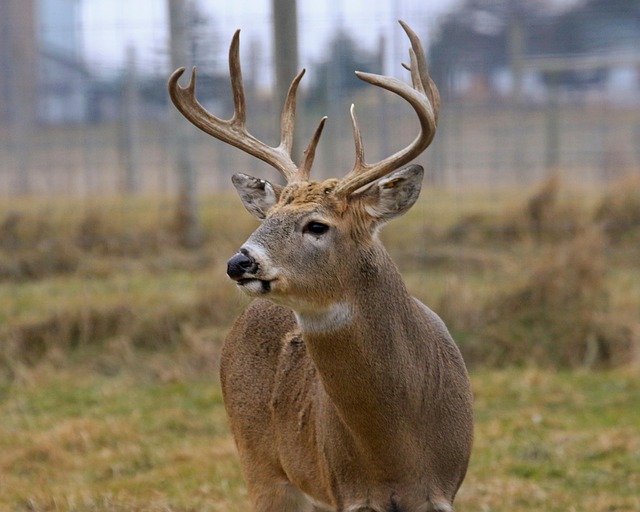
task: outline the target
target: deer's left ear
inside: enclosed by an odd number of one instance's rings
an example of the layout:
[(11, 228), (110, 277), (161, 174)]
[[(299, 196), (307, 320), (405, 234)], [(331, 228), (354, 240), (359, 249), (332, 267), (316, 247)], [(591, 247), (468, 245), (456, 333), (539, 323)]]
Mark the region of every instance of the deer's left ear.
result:
[(376, 220), (376, 224), (380, 224), (402, 215), (408, 211), (416, 201), (420, 193), (424, 172), (423, 168), (418, 165), (411, 165), (405, 168), (395, 171), (389, 175), (375, 181), (364, 189), (354, 194), (354, 198), (358, 197), (364, 205), (366, 211)]
[(272, 184), (266, 180), (260, 179), (244, 174), (239, 173), (232, 176), (232, 182), (236, 189), (244, 206), (252, 215), (261, 220), (265, 218), (269, 209), (277, 203), (282, 187)]

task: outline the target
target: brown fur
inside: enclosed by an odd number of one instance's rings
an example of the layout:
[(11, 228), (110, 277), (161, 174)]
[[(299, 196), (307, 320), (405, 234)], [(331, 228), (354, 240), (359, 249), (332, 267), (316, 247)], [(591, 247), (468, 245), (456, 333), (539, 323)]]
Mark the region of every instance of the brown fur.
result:
[[(225, 403), (244, 469), (255, 512), (286, 512), (316, 510), (301, 492), (336, 511), (357, 510), (423, 512), (429, 510), (449, 510), (466, 471), (472, 440), (471, 394), (464, 363), (444, 324), (436, 315), (409, 295), (398, 271), (374, 233), (379, 221), (368, 215), (364, 205), (377, 199), (375, 190), (343, 200), (332, 194), (333, 181), (321, 183), (298, 182), (286, 186), (261, 227), (248, 240), (248, 249), (258, 243), (275, 263), (285, 268), (286, 273), (265, 298), (257, 298), (240, 317), (229, 334), (223, 350), (221, 373)], [(351, 305), (353, 317), (348, 324), (328, 332), (302, 332), (293, 311), (319, 309), (342, 300)], [(320, 219), (333, 227), (329, 248), (297, 234), (296, 227), (306, 218)]]

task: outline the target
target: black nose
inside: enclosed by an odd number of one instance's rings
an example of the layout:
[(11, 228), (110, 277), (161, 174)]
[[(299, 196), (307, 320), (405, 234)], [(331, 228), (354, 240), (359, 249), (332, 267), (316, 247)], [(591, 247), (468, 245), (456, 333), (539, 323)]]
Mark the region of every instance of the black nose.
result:
[(258, 264), (255, 259), (245, 252), (241, 251), (232, 257), (227, 264), (227, 274), (231, 279), (238, 280), (242, 278), (247, 274), (254, 274), (258, 268)]

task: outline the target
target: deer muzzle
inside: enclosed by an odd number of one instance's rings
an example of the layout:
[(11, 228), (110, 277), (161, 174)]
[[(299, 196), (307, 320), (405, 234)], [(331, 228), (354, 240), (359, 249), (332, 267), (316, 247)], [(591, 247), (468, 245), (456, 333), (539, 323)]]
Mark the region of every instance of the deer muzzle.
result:
[(229, 259), (227, 263), (227, 275), (236, 282), (240, 282), (244, 279), (250, 279), (254, 278), (259, 266), (256, 260), (246, 251), (242, 250)]

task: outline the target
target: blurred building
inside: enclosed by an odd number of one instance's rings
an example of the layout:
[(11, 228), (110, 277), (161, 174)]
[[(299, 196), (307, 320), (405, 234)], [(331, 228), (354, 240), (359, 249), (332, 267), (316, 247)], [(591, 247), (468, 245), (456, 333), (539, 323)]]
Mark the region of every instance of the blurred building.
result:
[(547, 102), (550, 91), (564, 93), (575, 100), (586, 101), (593, 99), (626, 104), (640, 104), (640, 0), (586, 0), (572, 4), (560, 12), (554, 3), (520, 0), (491, 2), (484, 0), (465, 0), (458, 10), (452, 11), (440, 26), (438, 36), (431, 46), (431, 68), (437, 82), (445, 85), (444, 93), (454, 97), (481, 102), (504, 99), (515, 99), (538, 102)]
[(37, 0), (37, 35), (40, 63), (39, 115), (42, 121), (49, 123), (81, 122), (87, 118), (90, 89), (89, 73), (83, 62), (80, 27), (80, 0)]
[(82, 60), (80, 25), (80, 0), (1, 0), (0, 5), (0, 124), (15, 123), (54, 123), (81, 122), (87, 118), (90, 89), (89, 74)]

